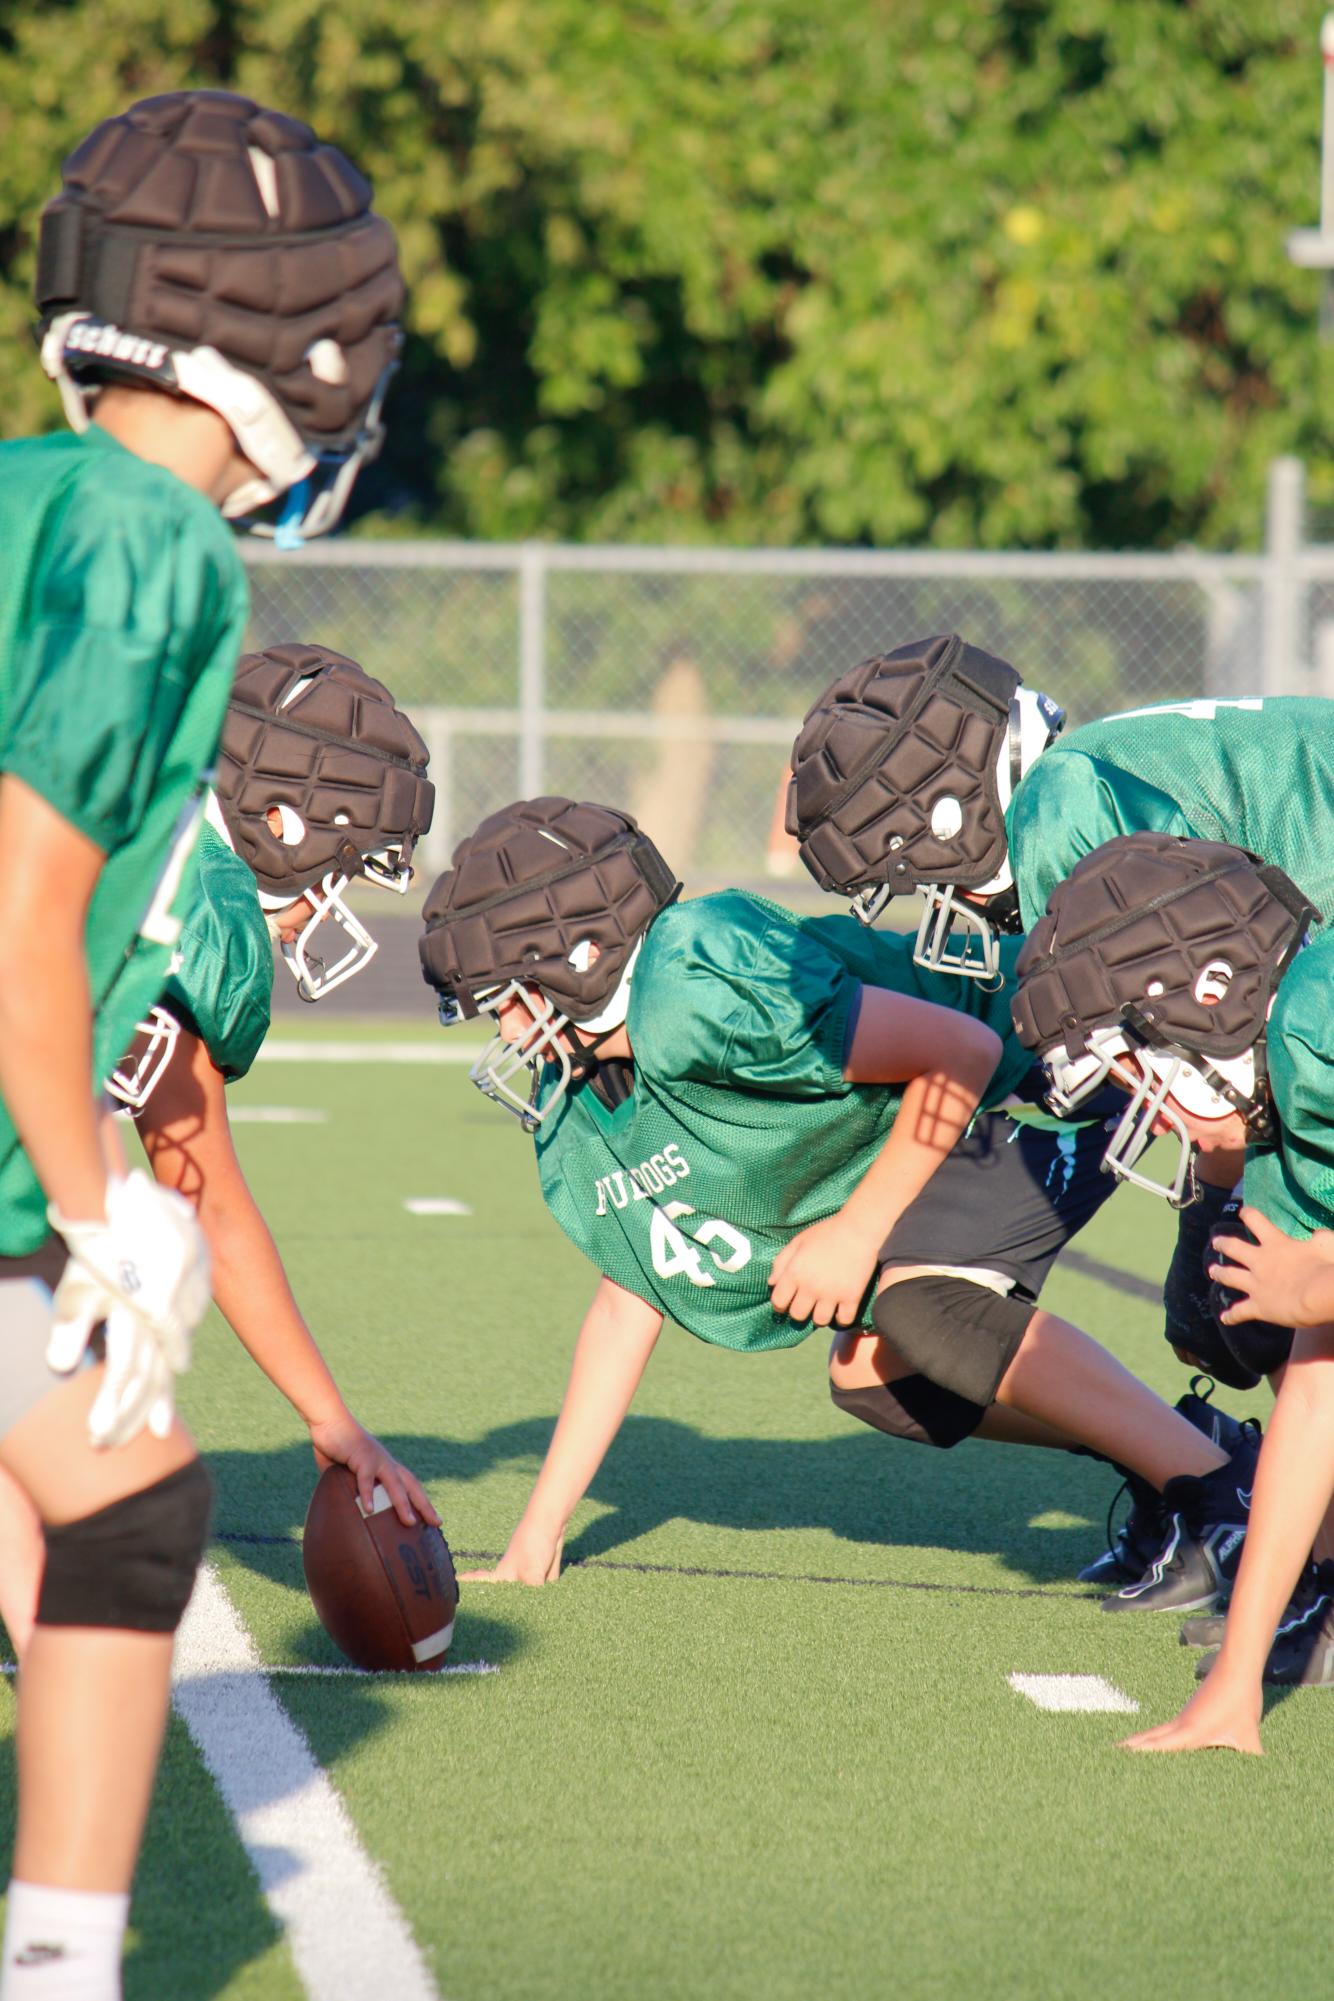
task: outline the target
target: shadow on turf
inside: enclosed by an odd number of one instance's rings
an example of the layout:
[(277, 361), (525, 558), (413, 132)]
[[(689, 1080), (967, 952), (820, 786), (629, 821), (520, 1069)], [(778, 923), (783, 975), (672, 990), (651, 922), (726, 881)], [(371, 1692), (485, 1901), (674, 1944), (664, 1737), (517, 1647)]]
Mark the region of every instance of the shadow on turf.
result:
[[(973, 1443), (948, 1453), (910, 1445), (858, 1428), (834, 1437), (811, 1439), (709, 1437), (674, 1419), (630, 1416), (590, 1487), (590, 1496), (607, 1511), (566, 1544), (566, 1564), (595, 1562), (677, 1520), (737, 1531), (819, 1529), (851, 1544), (947, 1549), (998, 1556), (1029, 1586), (1068, 1580), (1102, 1545), (1103, 1518), (1118, 1481), (1110, 1469), (1065, 1454)], [(300, 1588), (300, 1565), (294, 1547), (314, 1480), (309, 1451), (296, 1445), (277, 1452), (209, 1454), (218, 1485), (215, 1533), (250, 1567)], [(551, 1436), (551, 1419), (533, 1418), (498, 1427), (477, 1441), (456, 1441), (428, 1436), (384, 1435), (385, 1443), (424, 1479), (471, 1483), (518, 1461), (537, 1466)], [(456, 1498), (444, 1528), (457, 1547), (475, 1552), (478, 1540)], [(1038, 1528), (1032, 1522), (1051, 1512), (1070, 1513), (1073, 1523)], [(471, 1647), (469, 1657), (505, 1658), (503, 1652)], [(277, 1539), (272, 1545), (249, 1540), (267, 1532)], [(744, 1565), (748, 1553), (738, 1544), (736, 1562)]]

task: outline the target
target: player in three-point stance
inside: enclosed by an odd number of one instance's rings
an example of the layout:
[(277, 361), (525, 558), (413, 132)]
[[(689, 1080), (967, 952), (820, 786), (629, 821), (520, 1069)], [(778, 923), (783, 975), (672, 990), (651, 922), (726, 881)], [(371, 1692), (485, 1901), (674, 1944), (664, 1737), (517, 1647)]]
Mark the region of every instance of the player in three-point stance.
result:
[[(307, 1423), (318, 1464), (347, 1464), (368, 1509), (378, 1481), (406, 1524), (439, 1518), (419, 1482), (351, 1414), (303, 1318), (232, 1144), (225, 1087), (247, 1074), (269, 1028), (274, 939), (304, 994), (316, 1000), (364, 968), (377, 946), (344, 897), (351, 878), (406, 892), (415, 843), (429, 827), (433, 801), (425, 745), (384, 687), (348, 658), (321, 647), (290, 644), (242, 657), (219, 745), (216, 795), (210, 795), (198, 843), (195, 885), (164, 993), (109, 1083), (110, 1094), (132, 1111), (156, 1181), (184, 1196), (199, 1215), (211, 1256), (213, 1297), (248, 1350)], [(30, 1634), (40, 1578), (41, 1539), (13, 1516), (27, 1501), (0, 1491), (0, 1526), (14, 1553), (0, 1577), (0, 1608), (20, 1658)]]
[(801, 921), (764, 899), (735, 890), (687, 901), (655, 847), (620, 811), (550, 797), (507, 807), (465, 840), (427, 900), (421, 956), (446, 1021), (485, 1015), (498, 1030), (472, 1078), (534, 1133), (543, 1196), (558, 1223), (601, 1272), (545, 1466), (494, 1577), (538, 1584), (558, 1576), (565, 1527), (625, 1416), (666, 1316), (706, 1342), (750, 1353), (798, 1344), (816, 1324), (841, 1328), (830, 1370), (835, 1403), (879, 1430), (945, 1448), (968, 1436), (1096, 1450), (1158, 1482), (1180, 1474), (1199, 1479), (1226, 1518), (1236, 1518), (1255, 1452), (1242, 1435), (1231, 1458), (1079, 1331), (1037, 1307), (1036, 1295), (1057, 1252), (1106, 1197), (1098, 1127), (1049, 1132), (987, 1112), (1030, 1074), (1002, 996), (913, 966), (911, 940), (868, 932), (844, 916)]
[[(1131, 711), (1063, 733), (1064, 713), (1049, 696), (1025, 687), (1013, 666), (954, 634), (907, 643), (838, 677), (811, 708), (794, 747), (787, 817), (804, 862), (823, 887), (853, 897), (856, 912), (870, 923), (891, 895), (917, 889), (924, 900), (916, 951), (921, 964), (992, 984), (1005, 976), (999, 941), (1038, 922), (1050, 894), (1083, 856), (1117, 835), (1142, 829), (1238, 842), (1286, 871), (1323, 914), (1334, 914), (1334, 843), (1319, 836), (1334, 779), (1334, 702), (1304, 698), (1204, 700)], [(1207, 1242), (1242, 1171), (1242, 1156), (1213, 1137), (1198, 1147), (1174, 1199), (1180, 1208), (1177, 1246), (1164, 1283), (1165, 1337), (1181, 1359), (1244, 1391), (1261, 1380), (1221, 1341), (1202, 1276)], [(1117, 1544), (1080, 1574), (1090, 1581), (1134, 1581), (1159, 1533), (1157, 1500), (1141, 1491)]]
[(167, 1709), (171, 1647), (207, 1534), (208, 1482), (171, 1399), (209, 1290), (204, 1242), (188, 1203), (126, 1167), (96, 1090), (162, 988), (192, 881), (191, 851), (247, 611), (244, 577), (224, 521), (286, 497), (287, 534), (329, 526), (378, 433), (378, 407), (396, 358), (401, 293), (393, 238), (354, 167), (299, 123), (222, 92), (186, 92), (151, 99), (98, 127), (65, 164), (63, 189), (42, 216), (37, 285), (44, 367), (57, 381), (74, 433), (0, 446), (0, 1439), (0, 1468), (42, 1520), (44, 1581), (18, 1699), (19, 1823), (7, 1908), (0, 1995), (115, 2001), (130, 1884)]
[[(1215, 1239), (1209, 1267), (1225, 1338), (1254, 1366), (1282, 1371), (1278, 1401), (1259, 1464), (1250, 1528), (1219, 1656), (1203, 1687), (1179, 1719), (1131, 1740), (1138, 1749), (1182, 1749), (1215, 1743), (1258, 1752), (1262, 1679), (1282, 1685), (1334, 1685), (1334, 1565), (1307, 1560), (1334, 1489), (1334, 969), (1334, 938), (1318, 931), (1304, 944), (1314, 908), (1283, 872), (1230, 845), (1143, 834), (1118, 838), (1084, 860), (1055, 892), (1020, 961), (1016, 1022), (1026, 1042), (1041, 1054), (1064, 1101), (1075, 1102), (1110, 1078), (1131, 1096), (1108, 1149), (1114, 1170), (1132, 1166), (1156, 1133), (1171, 1139), (1181, 1174), (1191, 1148), (1223, 1127), (1232, 1145), (1248, 1145), (1241, 1222)], [(1208, 1565), (1210, 1532), (1192, 1517), (1192, 1496), (1176, 1483), (1162, 1497), (1174, 1527), (1168, 1567), (1185, 1572)], [(1199, 1643), (1221, 1635), (1190, 1621), (1182, 1637)]]

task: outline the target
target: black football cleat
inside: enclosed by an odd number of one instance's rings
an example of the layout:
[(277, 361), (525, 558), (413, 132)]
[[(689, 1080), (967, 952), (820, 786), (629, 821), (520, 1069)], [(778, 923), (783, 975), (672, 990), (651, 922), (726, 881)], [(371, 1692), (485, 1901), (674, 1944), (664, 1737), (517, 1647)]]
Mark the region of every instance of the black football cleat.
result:
[[(1324, 1592), (1298, 1617), (1279, 1626), (1265, 1664), (1262, 1677), (1265, 1684), (1292, 1688), (1334, 1686), (1334, 1597)], [(1198, 1659), (1195, 1668), (1196, 1680), (1204, 1680), (1218, 1656), (1216, 1649)]]
[(1208, 1611), (1228, 1601), (1244, 1542), (1260, 1442), (1259, 1435), (1245, 1429), (1228, 1463), (1205, 1476), (1179, 1476), (1165, 1483), (1162, 1498), (1168, 1525), (1163, 1544), (1141, 1577), (1102, 1601), (1103, 1611)]
[[(1297, 1583), (1278, 1630), (1302, 1619), (1318, 1599), (1334, 1596), (1334, 1560), (1327, 1559), (1319, 1563), (1308, 1563)], [(1189, 1618), (1184, 1622), (1179, 1636), (1181, 1645), (1216, 1648), (1222, 1643), (1226, 1615), (1220, 1611)]]
[[(1108, 1518), (1108, 1549), (1078, 1572), (1078, 1582), (1112, 1588), (1139, 1580), (1164, 1544), (1168, 1523), (1160, 1493), (1140, 1476), (1127, 1472), (1122, 1489), (1113, 1497)], [(1189, 1423), (1230, 1455), (1235, 1449), (1245, 1426), (1210, 1400), (1215, 1385), (1207, 1375), (1192, 1376), (1190, 1390), (1177, 1400), (1176, 1409)], [(1121, 1529), (1113, 1536), (1110, 1518), (1122, 1491), (1130, 1493), (1131, 1510)]]

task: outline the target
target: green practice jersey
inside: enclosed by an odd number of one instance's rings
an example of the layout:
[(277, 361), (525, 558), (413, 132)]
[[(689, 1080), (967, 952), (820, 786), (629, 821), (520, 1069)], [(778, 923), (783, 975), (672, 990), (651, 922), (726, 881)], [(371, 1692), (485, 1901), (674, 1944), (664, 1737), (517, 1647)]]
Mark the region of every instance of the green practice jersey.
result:
[(162, 998), (163, 1005), (204, 1044), (214, 1066), (228, 1083), (247, 1074), (269, 1028), (273, 972), (272, 948), (253, 873), (207, 822), (199, 836), (194, 894)]
[(1043, 915), (1050, 893), (1085, 855), (1119, 834), (1153, 830), (1238, 844), (1288, 873), (1328, 920), (1334, 910), (1334, 702), (1318, 698), (1282, 697), (1272, 699), (1200, 700), (1127, 712), (1080, 727), (1042, 754), (1023, 778), (1007, 811), (1007, 833), (1024, 931)]
[[(1004, 994), (913, 966), (911, 938), (870, 931), (845, 915), (799, 920), (764, 898), (733, 890), (672, 905), (656, 917), (645, 938), (633, 979), (627, 1025), (634, 1056), (632, 1095), (610, 1111), (587, 1085), (568, 1092), (535, 1134), (543, 1197), (567, 1235), (603, 1273), (710, 1344), (749, 1351), (793, 1346), (811, 1329), (772, 1312), (767, 1283), (773, 1258), (797, 1231), (839, 1210), (883, 1147), (902, 1099), (902, 1086), (851, 1084), (843, 1075), (848, 1029), (863, 984), (975, 1014), (993, 1026), (1005, 1045), (984, 1102), (998, 1104), (1027, 1072), (1032, 1060), (1015, 1039)], [(1006, 941), (1007, 971), (1021, 941)]]
[(1280, 982), (1269, 1021), (1266, 1041), (1270, 1083), (1279, 1130), (1277, 1147), (1248, 1153), (1244, 1179), (1245, 1197), (1287, 1234), (1304, 1239), (1320, 1228), (1334, 1228), (1334, 934), (1317, 934), (1297, 955)]
[[(239, 651), (248, 602), (244, 575), (229, 531), (210, 502), (174, 475), (141, 460), (95, 426), (82, 436), (66, 434), (0, 445), (0, 772), (22, 780), (107, 855), (88, 914), (85, 945), (95, 1020), (90, 1090), (115, 1067), (144, 1011), (160, 996), (193, 887), (191, 857), (198, 825), (201, 773), (212, 761)], [(0, 1255), (33, 1250), (45, 1234), (45, 1197), (21, 1149), (8, 1111), (0, 1101)]]

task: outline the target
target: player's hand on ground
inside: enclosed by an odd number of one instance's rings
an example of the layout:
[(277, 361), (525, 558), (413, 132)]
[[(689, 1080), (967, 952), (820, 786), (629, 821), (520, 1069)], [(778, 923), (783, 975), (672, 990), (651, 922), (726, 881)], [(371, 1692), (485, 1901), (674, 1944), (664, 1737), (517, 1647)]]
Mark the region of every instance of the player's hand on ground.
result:
[(1259, 1729), (1263, 1705), (1261, 1693), (1237, 1688), (1215, 1668), (1177, 1716), (1159, 1725), (1121, 1740), (1121, 1748), (1137, 1752), (1176, 1752), (1212, 1748), (1225, 1748), (1252, 1755), (1262, 1755)]
[(1208, 1275), (1241, 1296), (1219, 1316), (1226, 1325), (1261, 1319), (1286, 1327), (1319, 1324), (1328, 1318), (1328, 1310), (1313, 1301), (1312, 1293), (1327, 1295), (1334, 1280), (1334, 1231), (1318, 1230), (1306, 1241), (1293, 1240), (1254, 1207), (1242, 1207), (1238, 1219), (1255, 1235), (1255, 1244), (1230, 1234), (1214, 1237), (1211, 1247), (1218, 1261), (1209, 1263)]
[(340, 1416), (310, 1425), (311, 1443), (321, 1472), (331, 1463), (344, 1465), (354, 1474), (363, 1508), (370, 1509), (376, 1484), (384, 1488), (401, 1523), (410, 1527), (420, 1518), (433, 1526), (440, 1526), (440, 1517), (418, 1479), (345, 1410)]
[(809, 1319), (816, 1325), (853, 1324), (875, 1271), (879, 1241), (871, 1242), (838, 1213), (796, 1234), (774, 1259), (769, 1279), (773, 1309), (797, 1322)]
[(557, 1581), (560, 1575), (564, 1536), (526, 1530), (521, 1526), (512, 1537), (504, 1554), (495, 1566), (460, 1573), (460, 1582), (514, 1582), (536, 1587)]
[(92, 1444), (106, 1448), (127, 1443), (146, 1424), (155, 1437), (166, 1438), (173, 1419), (174, 1377), (189, 1366), (193, 1331), (210, 1303), (210, 1267), (207, 1246), (191, 1204), (138, 1171), (108, 1182), (105, 1220), (81, 1222), (64, 1218), (52, 1207), (50, 1219), (71, 1253), (53, 1299), (53, 1326), (47, 1350), (48, 1366), (62, 1375), (76, 1369), (98, 1324), (105, 1324), (105, 1373), (87, 1420)]

